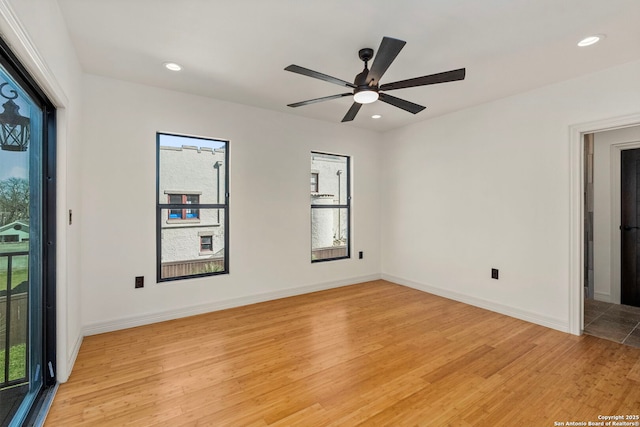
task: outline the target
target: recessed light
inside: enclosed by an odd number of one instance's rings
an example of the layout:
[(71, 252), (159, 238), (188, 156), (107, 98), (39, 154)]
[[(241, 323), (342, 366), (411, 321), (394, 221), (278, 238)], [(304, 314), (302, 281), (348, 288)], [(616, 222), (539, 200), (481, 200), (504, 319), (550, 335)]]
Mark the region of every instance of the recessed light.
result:
[(166, 69), (173, 71), (178, 71), (182, 70), (182, 68), (179, 64), (172, 62), (166, 62), (163, 64)]
[(579, 47), (584, 47), (592, 45), (598, 42), (605, 37), (604, 35), (600, 34), (596, 35), (589, 36), (581, 40), (578, 44)]
[(379, 114), (375, 114), (370, 117), (373, 119), (379, 119), (383, 116)]

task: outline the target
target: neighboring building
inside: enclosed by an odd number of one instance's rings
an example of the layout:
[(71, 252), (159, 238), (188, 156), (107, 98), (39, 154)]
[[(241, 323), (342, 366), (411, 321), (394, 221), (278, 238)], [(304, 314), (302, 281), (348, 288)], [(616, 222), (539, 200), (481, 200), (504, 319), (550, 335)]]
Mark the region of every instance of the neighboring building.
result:
[[(183, 145), (182, 147), (160, 146), (160, 158), (159, 197), (160, 203), (191, 204), (224, 204), (225, 150)], [(224, 211), (220, 209), (163, 209), (161, 221), (162, 257), (162, 264), (184, 261), (210, 260), (224, 257)]]
[[(348, 196), (347, 167), (346, 157), (317, 153), (311, 153), (311, 174), (310, 179), (311, 205), (346, 205)], [(311, 242), (312, 252), (316, 255), (325, 250), (330, 248), (334, 249), (341, 248), (341, 252), (332, 252), (329, 257), (346, 255), (346, 251), (348, 235), (348, 217), (346, 209), (337, 209), (312, 209), (311, 226)]]
[(29, 225), (27, 222), (19, 221), (15, 221), (0, 227), (0, 243), (16, 243), (27, 242), (29, 239)]
[(11, 256), (11, 262), (12, 270), (27, 270), (29, 263), (29, 256), (25, 255), (29, 250), (29, 234), (30, 228), (28, 222), (24, 221), (15, 221), (8, 224), (0, 226), (0, 253), (2, 256), (0, 259), (0, 274), (6, 275), (8, 264), (6, 256), (9, 254), (23, 253), (23, 255)]

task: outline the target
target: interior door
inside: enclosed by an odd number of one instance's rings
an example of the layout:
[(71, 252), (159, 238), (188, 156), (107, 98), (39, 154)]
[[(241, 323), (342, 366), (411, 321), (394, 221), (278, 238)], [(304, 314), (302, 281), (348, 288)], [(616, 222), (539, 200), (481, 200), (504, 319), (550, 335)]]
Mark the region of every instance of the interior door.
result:
[(640, 149), (621, 150), (621, 223), (620, 227), (621, 237), (621, 304), (640, 307), (640, 184)]

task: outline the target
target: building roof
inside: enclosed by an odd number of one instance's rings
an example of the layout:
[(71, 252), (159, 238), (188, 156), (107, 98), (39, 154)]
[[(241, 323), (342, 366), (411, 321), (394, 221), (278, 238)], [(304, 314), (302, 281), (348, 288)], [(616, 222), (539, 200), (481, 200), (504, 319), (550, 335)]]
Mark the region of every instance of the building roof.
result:
[(18, 220), (5, 225), (0, 227), (0, 234), (6, 234), (15, 233), (16, 231), (24, 233), (29, 235), (30, 228), (28, 222)]

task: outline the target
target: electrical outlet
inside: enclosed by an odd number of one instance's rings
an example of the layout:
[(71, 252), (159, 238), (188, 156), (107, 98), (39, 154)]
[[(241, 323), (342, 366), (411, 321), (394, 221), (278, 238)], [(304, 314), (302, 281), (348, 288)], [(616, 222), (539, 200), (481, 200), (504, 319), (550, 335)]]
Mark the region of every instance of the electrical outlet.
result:
[(358, 257), (359, 259), (363, 259), (363, 251), (359, 251)]
[(135, 288), (143, 288), (144, 286), (144, 276), (136, 276), (135, 279)]
[(499, 278), (499, 270), (494, 268), (492, 268), (491, 271), (491, 278), (494, 279), (498, 280)]

